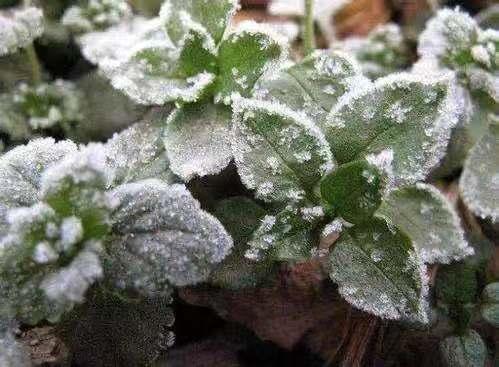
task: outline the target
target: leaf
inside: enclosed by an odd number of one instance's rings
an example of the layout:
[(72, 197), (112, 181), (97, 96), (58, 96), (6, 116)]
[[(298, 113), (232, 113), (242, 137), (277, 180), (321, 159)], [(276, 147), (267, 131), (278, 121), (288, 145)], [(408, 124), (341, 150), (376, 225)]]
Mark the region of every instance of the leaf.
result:
[(250, 97), (252, 89), (256, 82), (263, 74), (272, 70), (277, 69), (279, 63), (285, 58), (287, 50), (287, 44), (285, 38), (270, 28), (265, 26), (251, 21), (239, 23), (238, 28), (224, 39), (220, 45), (219, 52), (219, 76), (216, 87), (217, 99), (221, 100), (228, 104), (234, 93), (246, 97)]
[(16, 339), (11, 330), (2, 330), (2, 323), (0, 320), (0, 365), (3, 367), (31, 367), (32, 365), (29, 353), (27, 349), (20, 343)]
[(317, 127), (306, 117), (292, 111), (280, 104), (253, 100), (239, 99), (234, 105), (233, 139), (232, 146), (239, 174), (244, 185), (250, 189), (256, 189), (256, 196), (266, 201), (299, 201), (307, 198), (313, 202), (315, 198), (313, 193), (315, 186), (323, 175), (331, 170), (334, 166), (332, 157), (324, 137)]
[(169, 183), (173, 183), (175, 179), (170, 169), (169, 164), (161, 137), (163, 130), (164, 122), (167, 118), (168, 114), (167, 110), (160, 109), (151, 113), (142, 121), (119, 133), (116, 133), (105, 145), (108, 164), (114, 171), (114, 177), (110, 187), (115, 187), (121, 184), (129, 183), (149, 178), (157, 178)]
[(256, 98), (283, 103), (295, 111), (304, 111), (313, 121), (324, 120), (331, 109), (343, 94), (369, 85), (369, 80), (361, 75), (360, 69), (356, 62), (348, 55), (338, 51), (316, 51), (298, 63), (283, 69), (279, 72), (267, 73), (257, 83), (254, 93)]
[(441, 342), (440, 343), (440, 351), (444, 364), (449, 367), (483, 367), (486, 360), (487, 351), (485, 343), (477, 332), (473, 330), (469, 330), (467, 333), (461, 336), (452, 336), (448, 337)]
[(107, 276), (118, 288), (135, 290), (144, 295), (149, 296), (169, 294), (172, 286), (183, 286), (200, 282), (207, 279), (211, 270), (231, 252), (232, 240), (218, 220), (201, 209), (200, 205), (183, 185), (168, 185), (159, 180), (151, 179), (119, 186), (111, 192), (111, 197), (119, 203), (113, 214), (113, 237), (108, 245), (109, 253)]
[(499, 29), (499, 5), (491, 5), (478, 13), (475, 18), (480, 27), (484, 29), (491, 28), (497, 30)]
[(449, 263), (456, 260), (460, 260), (474, 253), (473, 249), (468, 245), (464, 237), (464, 233), (461, 227), (459, 216), (445, 197), (433, 186), (421, 183), (415, 185), (399, 188), (391, 192), (383, 201), (376, 214), (403, 231), (409, 236), (423, 261), (427, 263)]
[(252, 200), (244, 197), (233, 197), (223, 200), (218, 203), (214, 213), (234, 239), (234, 248), (232, 252), (212, 273), (210, 277), (210, 282), (220, 287), (234, 290), (249, 287), (254, 287), (260, 284), (273, 269), (272, 264), (268, 261), (255, 262), (245, 258), (245, 252), (249, 248), (248, 243), (253, 233), (258, 227), (262, 218), (266, 215), (266, 211)]
[(365, 159), (348, 163), (340, 166), (334, 171), (323, 178), (321, 182), (321, 196), (332, 208), (337, 215), (352, 223), (361, 223), (372, 216), (381, 203), (383, 192), (384, 180), (381, 172), (376, 166), (369, 164)]
[(43, 25), (43, 14), (40, 9), (33, 7), (27, 7), (17, 9), (0, 11), (0, 56), (3, 56), (15, 52), (20, 48), (24, 48), (30, 45), (34, 40), (42, 35), (44, 26)]
[(200, 102), (202, 103), (184, 105), (173, 112), (168, 119), (163, 141), (170, 161), (172, 171), (186, 181), (198, 176), (217, 174), (228, 165), (232, 158), (232, 154), (230, 138), (231, 110), (225, 106), (215, 105), (209, 102)]
[(246, 252), (245, 257), (253, 261), (267, 258), (275, 261), (296, 262), (309, 258), (313, 243), (312, 232), (313, 226), (306, 216), (304, 217), (302, 213), (296, 208), (288, 206), (274, 216), (272, 215), (267, 215), (262, 219), (260, 224), (253, 234), (251, 239), (248, 244), (249, 248)]
[(482, 297), (484, 303), (481, 308), (481, 314), (484, 319), (495, 328), (499, 328), (499, 282), (487, 284), (483, 292)]
[(404, 233), (395, 228), (388, 227), (384, 221), (374, 218), (372, 221), (343, 231), (330, 256), (330, 278), (338, 284), (340, 294), (352, 305), (362, 310), (383, 318), (396, 320), (401, 319), (424, 322), (428, 322), (426, 296), (428, 291), (426, 282), (425, 269), (410, 240)]
[(168, 35), (173, 42), (178, 45), (182, 40), (186, 33), (193, 27), (199, 28), (203, 27), (206, 31), (213, 39), (217, 45), (222, 38), (232, 16), (237, 9), (238, 3), (236, 0), (168, 0), (163, 3), (160, 12), (160, 16), (161, 20), (166, 27)]
[(489, 132), (485, 134), (482, 138), (472, 149), (464, 165), (464, 169), (459, 184), (463, 200), (468, 207), (477, 215), (482, 218), (489, 218), (494, 222), (499, 221), (499, 197), (497, 193), (499, 189), (499, 126), (492, 124), (489, 128)]
[(458, 123), (458, 102), (451, 81), (447, 79), (431, 80), (415, 75), (405, 74), (394, 74), (390, 76), (379, 79), (370, 87), (344, 95), (328, 116), (328, 120), (321, 127), (331, 147), (333, 154), (339, 163), (343, 164), (369, 155), (391, 150), (393, 154), (393, 165), (391, 169), (395, 185), (408, 184), (424, 179), (430, 171), (440, 160), (444, 154), (450, 137), (451, 129)]

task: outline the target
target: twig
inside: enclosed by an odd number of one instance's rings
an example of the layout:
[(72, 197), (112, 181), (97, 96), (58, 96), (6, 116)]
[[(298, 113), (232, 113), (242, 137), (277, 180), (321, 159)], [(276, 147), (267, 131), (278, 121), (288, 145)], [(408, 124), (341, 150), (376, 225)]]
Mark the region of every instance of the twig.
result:
[(315, 48), (314, 20), (314, 16), (313, 11), (314, 0), (305, 0), (305, 5), (304, 28), (304, 33), (303, 37), (304, 41), (304, 49), (305, 55), (311, 54)]

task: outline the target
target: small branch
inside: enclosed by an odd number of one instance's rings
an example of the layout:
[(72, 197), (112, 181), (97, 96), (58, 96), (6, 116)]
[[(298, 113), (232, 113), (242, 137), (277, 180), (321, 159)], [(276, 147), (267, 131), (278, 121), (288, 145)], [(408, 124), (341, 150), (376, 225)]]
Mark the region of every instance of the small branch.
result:
[(314, 17), (313, 10), (314, 0), (305, 0), (305, 5), (304, 28), (304, 33), (303, 37), (304, 41), (304, 49), (305, 55), (309, 55), (314, 51), (315, 47), (314, 21)]

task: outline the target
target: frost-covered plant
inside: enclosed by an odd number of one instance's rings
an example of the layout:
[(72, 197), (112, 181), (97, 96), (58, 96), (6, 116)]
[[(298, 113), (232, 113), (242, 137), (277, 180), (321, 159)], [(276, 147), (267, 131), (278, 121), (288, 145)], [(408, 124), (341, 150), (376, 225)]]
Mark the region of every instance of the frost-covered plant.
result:
[(11, 150), (0, 158), (0, 239), (0, 294), (3, 301), (0, 310), (1, 317), (14, 318), (33, 324), (45, 319), (54, 321), (76, 304), (83, 302), (86, 291), (99, 280), (104, 288), (117, 292), (148, 297), (169, 296), (173, 287), (196, 283), (207, 278), (212, 267), (221, 261), (230, 251), (232, 240), (215, 218), (200, 209), (199, 204), (182, 185), (168, 183), (159, 179), (168, 179), (169, 175), (156, 123), (150, 122), (135, 126), (110, 140), (106, 145), (93, 145), (78, 148), (75, 144), (65, 141), (57, 143), (50, 139), (39, 139)]
[(317, 247), (319, 238), (335, 234), (339, 237), (330, 255), (331, 277), (339, 286), (340, 293), (355, 306), (384, 318), (428, 321), (426, 296), (428, 288), (424, 263), (448, 262), (466, 257), (474, 252), (464, 239), (457, 215), (444, 196), (431, 186), (421, 183), (444, 155), (451, 131), (459, 118), (459, 102), (452, 79), (444, 78), (429, 80), (414, 74), (394, 74), (371, 83), (361, 75), (358, 66), (343, 54), (318, 51), (297, 64), (283, 69), (279, 74), (266, 77), (257, 84), (255, 94), (260, 100), (239, 98), (234, 104), (233, 147), (236, 164), (243, 183), (260, 199), (277, 204), (282, 210), (264, 217), (250, 239), (246, 257), (255, 260), (270, 258), (279, 261), (298, 261), (310, 257), (310, 251)]
[(62, 24), (70, 29), (73, 33), (83, 33), (97, 30), (101, 30), (117, 24), (127, 17), (132, 16), (132, 11), (126, 0), (82, 0), (80, 5), (75, 5), (68, 8), (65, 12), (62, 18)]
[(43, 32), (43, 14), (40, 9), (33, 7), (0, 10), (0, 56), (2, 56), (15, 52), (19, 49), (30, 45), (34, 39), (40, 37)]
[(499, 93), (499, 31), (490, 29), (484, 30), (479, 27), (474, 19), (467, 14), (458, 10), (443, 9), (434, 18), (429, 21), (425, 30), (421, 35), (418, 49), (421, 59), (415, 67), (423, 73), (430, 73), (433, 67), (436, 73), (450, 73), (455, 75), (461, 85), (459, 92), (463, 97), (464, 114), (453, 133), (453, 138), (449, 148), (447, 164), (453, 169), (462, 166), (465, 158), (464, 167), (460, 185), (465, 203), (479, 216), (494, 221), (498, 220), (497, 172), (499, 163), (497, 156), (499, 146), (497, 141), (498, 133), (497, 129)]
[(83, 54), (91, 61), (98, 64), (104, 74), (110, 78), (112, 84), (137, 102), (147, 105), (160, 105), (174, 101), (178, 107), (166, 121), (165, 143), (174, 173), (187, 181), (193, 177), (219, 173), (230, 161), (233, 155), (230, 149), (231, 104), (234, 96), (249, 97), (255, 83), (260, 76), (276, 67), (286, 55), (286, 39), (270, 29), (252, 22), (244, 22), (232, 31), (228, 31), (231, 18), (237, 8), (237, 0), (172, 1), (164, 1), (159, 17), (149, 20), (136, 17), (132, 21), (123, 23), (104, 32), (90, 33), (80, 38)]
[(32, 366), (30, 358), (26, 348), (19, 343), (15, 338), (14, 331), (17, 327), (13, 322), (0, 319), (0, 365), (3, 367), (28, 367)]
[(364, 38), (356, 37), (348, 38), (338, 44), (333, 42), (331, 47), (337, 47), (355, 56), (360, 63), (363, 71), (369, 77), (374, 79), (385, 76), (391, 73), (399, 71), (407, 67), (409, 63), (409, 51), (401, 29), (397, 24), (391, 23), (387, 23), (378, 26)]

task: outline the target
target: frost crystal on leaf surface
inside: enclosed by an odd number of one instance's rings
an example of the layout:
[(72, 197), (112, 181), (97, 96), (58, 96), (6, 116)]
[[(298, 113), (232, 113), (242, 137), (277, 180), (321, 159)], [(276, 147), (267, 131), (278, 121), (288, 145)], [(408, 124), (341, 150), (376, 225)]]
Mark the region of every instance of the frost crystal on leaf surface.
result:
[(33, 40), (41, 36), (44, 30), (43, 21), (43, 14), (40, 9), (33, 7), (29, 7), (21, 9), (7, 10), (0, 11), (0, 57), (14, 52), (31, 44)]

